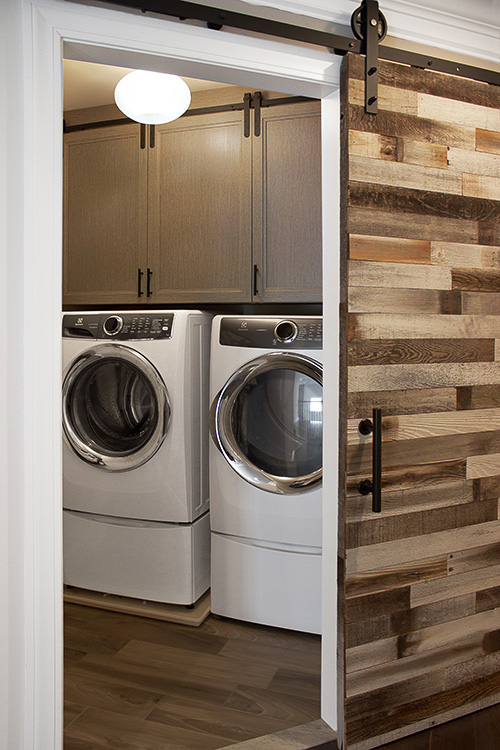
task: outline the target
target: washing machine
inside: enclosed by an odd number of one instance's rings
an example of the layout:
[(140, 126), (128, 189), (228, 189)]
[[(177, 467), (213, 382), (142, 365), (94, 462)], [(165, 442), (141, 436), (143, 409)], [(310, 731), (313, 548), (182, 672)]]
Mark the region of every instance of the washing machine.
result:
[(211, 316), (197, 311), (138, 311), (65, 313), (62, 322), (63, 391), (62, 396), (63, 431), (64, 583), (85, 589), (174, 604), (192, 605), (209, 587), (210, 537), (208, 506), (208, 390)]
[(212, 546), (211, 605), (215, 614), (273, 626), (315, 633), (321, 630), (322, 476), (322, 316), (267, 317), (215, 316), (213, 321), (211, 350), (210, 491)]

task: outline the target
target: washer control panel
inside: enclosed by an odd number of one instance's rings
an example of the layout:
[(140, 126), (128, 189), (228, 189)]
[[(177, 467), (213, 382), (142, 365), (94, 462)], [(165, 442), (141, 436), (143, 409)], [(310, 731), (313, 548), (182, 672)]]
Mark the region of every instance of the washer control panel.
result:
[(158, 312), (152, 313), (142, 312), (98, 313), (64, 314), (63, 319), (62, 334), (64, 338), (82, 338), (123, 341), (134, 340), (158, 340), (171, 338), (174, 318), (174, 313), (164, 313)]
[(280, 350), (317, 349), (322, 349), (322, 316), (301, 316), (292, 318), (266, 317), (226, 317), (221, 320), (219, 341), (220, 345), (271, 349), (275, 348)]

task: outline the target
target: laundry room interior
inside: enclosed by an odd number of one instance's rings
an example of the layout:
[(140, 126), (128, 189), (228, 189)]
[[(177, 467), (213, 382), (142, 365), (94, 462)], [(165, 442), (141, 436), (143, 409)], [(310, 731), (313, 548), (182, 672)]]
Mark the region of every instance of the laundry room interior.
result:
[[(62, 359), (65, 648), (65, 749), (108, 745), (103, 736), (126, 736), (130, 748), (150, 747), (140, 742), (171, 742), (171, 747), (220, 748), (320, 720), (321, 636), (323, 341), (322, 310), (321, 121), (319, 99), (189, 78), (191, 100), (187, 112), (165, 124), (141, 124), (126, 116), (113, 101), (114, 87), (129, 73), (127, 69), (69, 59), (64, 62), (63, 257)], [(316, 738), (327, 741), (334, 736), (322, 721), (316, 728)]]

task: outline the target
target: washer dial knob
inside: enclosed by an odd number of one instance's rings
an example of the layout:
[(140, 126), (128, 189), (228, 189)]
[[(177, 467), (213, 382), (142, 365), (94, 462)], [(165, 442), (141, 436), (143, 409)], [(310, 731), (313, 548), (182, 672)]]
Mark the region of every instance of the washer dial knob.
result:
[(296, 337), (298, 333), (298, 329), (297, 325), (292, 321), (286, 320), (278, 323), (274, 330), (274, 334), (277, 340), (284, 343), (293, 341)]
[(120, 316), (116, 315), (112, 315), (105, 320), (103, 326), (104, 332), (110, 336), (114, 336), (118, 334), (122, 330), (123, 324), (123, 320)]

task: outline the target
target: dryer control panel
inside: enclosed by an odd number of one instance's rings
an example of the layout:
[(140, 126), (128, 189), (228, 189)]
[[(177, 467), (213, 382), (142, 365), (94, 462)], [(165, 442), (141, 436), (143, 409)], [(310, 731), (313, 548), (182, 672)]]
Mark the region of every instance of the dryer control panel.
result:
[(322, 316), (316, 316), (287, 318), (273, 317), (255, 317), (226, 317), (221, 319), (219, 341), (221, 345), (243, 347), (287, 350), (310, 349), (317, 350), (322, 348)]
[(174, 313), (148, 313), (138, 312), (64, 314), (63, 319), (62, 334), (64, 338), (87, 338), (91, 339), (124, 341), (133, 340), (158, 340), (171, 338), (174, 318)]

